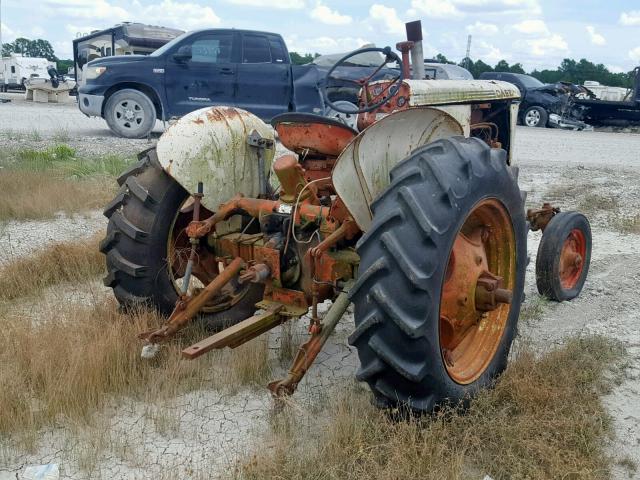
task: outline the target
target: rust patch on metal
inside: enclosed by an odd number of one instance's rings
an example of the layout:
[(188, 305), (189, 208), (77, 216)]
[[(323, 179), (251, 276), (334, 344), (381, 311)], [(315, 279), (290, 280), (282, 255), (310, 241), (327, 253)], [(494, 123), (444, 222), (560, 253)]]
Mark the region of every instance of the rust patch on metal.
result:
[(337, 157), (357, 134), (346, 126), (333, 125), (324, 123), (304, 123), (282, 122), (275, 126), (281, 142), (286, 148), (300, 154), (306, 154), (312, 152)]
[(549, 203), (545, 202), (541, 209), (527, 209), (527, 219), (531, 231), (536, 231), (540, 230), (544, 231), (548, 224), (555, 215), (560, 212), (559, 208), (553, 206)]

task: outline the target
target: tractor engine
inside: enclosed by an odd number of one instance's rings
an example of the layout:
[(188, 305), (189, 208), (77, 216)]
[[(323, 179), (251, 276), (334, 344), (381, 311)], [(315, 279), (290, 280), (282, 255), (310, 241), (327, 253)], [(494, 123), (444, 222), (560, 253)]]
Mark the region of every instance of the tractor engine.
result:
[[(354, 271), (358, 258), (353, 248), (359, 231), (332, 190), (329, 171), (317, 167), (331, 164), (331, 159), (310, 158), (300, 163), (294, 154), (284, 154), (273, 163), (273, 170), (281, 186), (274, 199), (249, 198), (238, 196), (223, 205), (210, 220), (190, 225), (190, 234), (196, 237), (208, 229), (205, 240), (208, 249), (218, 260), (241, 257), (248, 267), (240, 276), (242, 282), (265, 283), (265, 296), (260, 306), (268, 309), (270, 302), (283, 303), (291, 306), (290, 315), (305, 314), (309, 307), (335, 296), (335, 289), (340, 290), (339, 283), (354, 278)], [(215, 225), (213, 234), (209, 229)]]

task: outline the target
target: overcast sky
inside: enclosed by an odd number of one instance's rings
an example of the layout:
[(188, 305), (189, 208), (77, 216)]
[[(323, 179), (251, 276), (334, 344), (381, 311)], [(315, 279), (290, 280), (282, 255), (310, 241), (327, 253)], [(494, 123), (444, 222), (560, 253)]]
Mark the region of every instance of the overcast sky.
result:
[(10, 41), (19, 36), (49, 39), (59, 58), (71, 58), (71, 40), (79, 33), (107, 27), (123, 21), (133, 21), (181, 28), (186, 30), (210, 27), (230, 27), (273, 31), (284, 35), (291, 51), (329, 53), (342, 52), (356, 48), (365, 43), (374, 43), (379, 46), (393, 45), (405, 37), (404, 22), (421, 19), (425, 36), (425, 56), (440, 52), (457, 61), (464, 57), (468, 33), (473, 35), (471, 57), (493, 64), (503, 58), (511, 63), (522, 62), (526, 69), (556, 67), (563, 58), (586, 58), (606, 65), (613, 71), (627, 71), (640, 64), (640, 0), (582, 0), (576, 1), (544, 0), (382, 0), (378, 2), (359, 0), (219, 0), (211, 1), (189, 0), (0, 0), (2, 4), (2, 41)]

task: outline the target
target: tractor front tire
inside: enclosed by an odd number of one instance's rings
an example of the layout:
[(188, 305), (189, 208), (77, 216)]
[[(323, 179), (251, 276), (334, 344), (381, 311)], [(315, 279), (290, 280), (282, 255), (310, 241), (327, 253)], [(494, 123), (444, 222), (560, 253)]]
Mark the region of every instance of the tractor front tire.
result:
[(577, 212), (560, 212), (553, 217), (544, 231), (538, 249), (536, 261), (536, 282), (539, 293), (554, 301), (558, 302), (571, 300), (579, 295), (587, 278), (591, 258), (592, 240), (590, 225), (585, 216)]
[[(361, 365), (356, 376), (358, 380), (367, 382), (374, 395), (375, 403), (382, 408), (404, 407), (416, 412), (430, 412), (444, 404), (463, 404), (481, 388), (489, 386), (506, 367), (507, 358), (516, 330), (523, 293), (526, 262), (526, 224), (524, 212), (524, 197), (517, 185), (517, 169), (507, 165), (506, 151), (492, 149), (479, 139), (455, 137), (436, 141), (417, 150), (391, 170), (390, 186), (372, 203), (373, 223), (356, 246), (361, 259), (358, 279), (350, 294), (355, 307), (355, 330), (348, 341), (357, 348)], [(501, 306), (499, 325), (479, 322), (475, 335), (483, 338), (480, 330), (498, 332), (491, 341), (491, 354), (467, 352), (454, 362), (446, 354), (441, 311), (443, 294), (449, 284), (454, 244), (471, 217), (479, 229), (494, 210), (501, 213), (502, 227), (509, 237), (507, 259), (501, 265), (506, 266), (512, 295), (511, 304)], [(487, 251), (497, 258), (499, 251), (489, 243)], [(487, 207), (476, 219), (474, 211)], [(466, 362), (469, 366), (469, 372), (461, 371)]]
[[(105, 285), (112, 288), (115, 296), (122, 307), (150, 306), (166, 316), (172, 312), (179, 295), (176, 283), (172, 276), (167, 260), (171, 229), (180, 209), (190, 194), (161, 168), (153, 148), (139, 154), (138, 162), (117, 179), (121, 187), (115, 198), (105, 208), (104, 215), (109, 219), (106, 236), (101, 243), (100, 250), (106, 257), (107, 275), (104, 280)], [(208, 329), (216, 330), (240, 322), (255, 313), (255, 303), (262, 299), (262, 288), (256, 284), (250, 288), (240, 301), (228, 309), (201, 315)]]

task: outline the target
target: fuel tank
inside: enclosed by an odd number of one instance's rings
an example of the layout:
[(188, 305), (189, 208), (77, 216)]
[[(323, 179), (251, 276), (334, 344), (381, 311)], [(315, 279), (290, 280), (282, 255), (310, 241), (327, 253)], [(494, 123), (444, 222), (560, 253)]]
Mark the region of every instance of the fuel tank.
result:
[[(157, 146), (157, 156), (162, 168), (190, 193), (196, 192), (198, 182), (202, 182), (204, 187), (203, 205), (211, 211), (216, 211), (221, 203), (226, 202), (239, 192), (248, 197), (257, 197), (259, 193), (259, 165), (257, 149), (247, 144), (247, 139), (254, 129), (263, 137), (274, 141), (275, 136), (272, 128), (254, 115), (239, 108), (219, 106), (209, 107), (194, 111), (184, 116), (166, 130), (159, 140)], [(275, 152), (275, 147), (263, 150), (265, 175), (269, 175)]]

